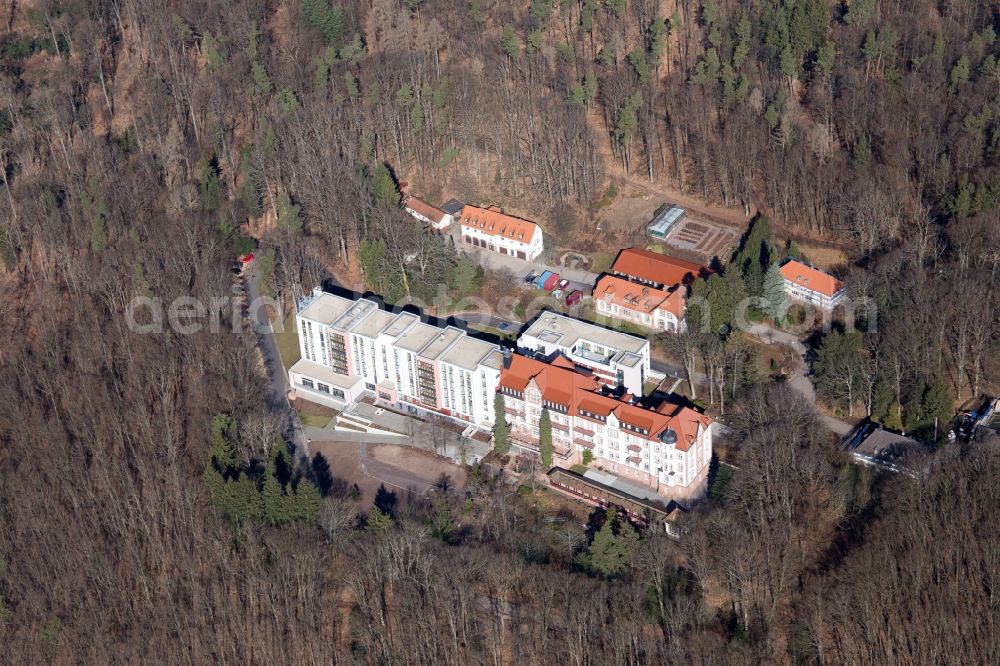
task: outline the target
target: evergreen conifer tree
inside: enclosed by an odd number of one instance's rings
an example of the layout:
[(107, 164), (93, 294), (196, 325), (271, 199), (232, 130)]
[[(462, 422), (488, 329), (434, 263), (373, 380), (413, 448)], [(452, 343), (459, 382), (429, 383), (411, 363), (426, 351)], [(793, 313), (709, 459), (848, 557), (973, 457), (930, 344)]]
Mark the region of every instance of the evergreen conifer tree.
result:
[(502, 393), (496, 392), (494, 400), (494, 413), (495, 419), (493, 431), (494, 443), (494, 449), (499, 456), (506, 456), (509, 452), (510, 448), (509, 435), (510, 430), (509, 425), (506, 420), (505, 403), (504, 397)]
[(552, 467), (553, 453), (551, 418), (548, 409), (543, 408), (539, 422), (539, 449), (543, 468), (547, 470)]

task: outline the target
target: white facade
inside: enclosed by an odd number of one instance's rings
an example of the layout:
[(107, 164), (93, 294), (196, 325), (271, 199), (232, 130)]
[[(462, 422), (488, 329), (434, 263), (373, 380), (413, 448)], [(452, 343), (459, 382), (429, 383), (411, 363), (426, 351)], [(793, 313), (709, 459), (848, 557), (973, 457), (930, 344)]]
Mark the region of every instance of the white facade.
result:
[[(662, 411), (649, 410), (594, 391), (590, 387), (578, 385), (565, 392), (574, 382), (567, 374), (575, 371), (550, 367), (540, 372), (551, 373), (544, 378), (533, 378), (519, 391), (519, 377), (527, 364), (515, 362), (513, 373), (503, 375), (499, 390), (504, 396), (506, 416), (514, 443), (532, 450), (537, 450), (539, 438), (539, 421), (543, 409), (548, 409), (552, 426), (553, 463), (565, 468), (583, 461), (583, 451), (590, 450), (593, 455), (592, 466), (638, 483), (660, 495), (678, 498), (690, 498), (704, 492), (713, 446), (711, 420), (691, 409), (674, 405), (665, 405)], [(563, 397), (569, 395), (568, 404), (561, 404)]]
[(846, 288), (844, 283), (829, 274), (795, 260), (789, 260), (780, 266), (780, 272), (784, 280), (785, 291), (791, 299), (807, 303), (826, 311), (832, 310), (846, 297)]
[(785, 286), (785, 291), (788, 295), (790, 299), (806, 303), (813, 305), (822, 310), (830, 311), (843, 301), (846, 293), (846, 289), (840, 289), (832, 295), (828, 295), (786, 278), (784, 282)]
[(455, 221), (453, 216), (430, 205), (418, 200), (411, 198), (406, 204), (405, 209), (411, 216), (427, 224), (437, 230), (443, 230), (448, 228)]
[[(301, 303), (297, 319), (301, 358), (289, 372), (292, 389), (310, 400), (318, 399), (327, 404), (339, 400), (348, 405), (366, 393), (385, 405), (415, 413), (434, 412), (455, 420), (485, 428), (491, 427), (493, 420), (493, 396), (502, 363), (502, 354), (498, 346), (471, 337), (456, 327), (439, 328), (422, 322), (418, 316), (410, 312), (393, 313), (380, 309), (376, 302), (366, 299), (352, 300), (315, 290), (313, 295)], [(330, 394), (320, 390), (320, 383), (330, 388)]]
[(591, 323), (573, 319), (553, 312), (543, 312), (536, 321), (523, 332), (517, 341), (517, 348), (548, 356), (558, 351), (577, 363), (588, 368), (605, 383), (613, 386), (621, 383), (627, 390), (635, 395), (643, 395), (643, 385), (650, 372), (650, 345), (647, 339), (609, 330)]
[(661, 331), (672, 332), (683, 332), (686, 328), (686, 324), (683, 319), (679, 320), (674, 314), (662, 306), (658, 306), (648, 313), (619, 304), (610, 299), (601, 298), (594, 296), (595, 308), (598, 313), (605, 316), (639, 324), (646, 327)]
[(535, 225), (534, 230), (526, 242), (514, 239), (496, 235), (463, 225), (462, 230), (463, 241), (467, 244), (471, 244), (492, 251), (527, 260), (534, 260), (543, 253), (542, 231)]
[(507, 215), (495, 208), (485, 209), (467, 205), (463, 210), (460, 227), (463, 243), (521, 259), (532, 260), (541, 255), (544, 249), (543, 233), (540, 227), (532, 222)]

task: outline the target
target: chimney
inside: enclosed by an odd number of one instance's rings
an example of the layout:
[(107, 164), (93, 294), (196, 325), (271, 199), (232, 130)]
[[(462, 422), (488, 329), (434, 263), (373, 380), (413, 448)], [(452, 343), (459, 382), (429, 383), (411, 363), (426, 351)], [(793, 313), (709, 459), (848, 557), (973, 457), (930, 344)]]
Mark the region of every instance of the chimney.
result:
[(503, 354), (503, 358), (502, 365), (503, 369), (509, 369), (512, 361), (512, 351), (507, 348), (503, 348), (502, 352)]

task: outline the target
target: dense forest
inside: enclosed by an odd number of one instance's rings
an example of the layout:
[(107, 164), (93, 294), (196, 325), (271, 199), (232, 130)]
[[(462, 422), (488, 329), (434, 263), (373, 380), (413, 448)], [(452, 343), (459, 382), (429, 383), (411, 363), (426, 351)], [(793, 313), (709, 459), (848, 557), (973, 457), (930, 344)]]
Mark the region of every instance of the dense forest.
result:
[(615, 184), (637, 181), (767, 213), (781, 232), (849, 246), (851, 290), (878, 305), (857, 333), (834, 331), (818, 342), (817, 385), (826, 402), (925, 432), (959, 402), (1000, 387), (1000, 125), (998, 9), (982, 0), (666, 0), (495, 1), (491, 0), (235, 0), (10, 0), (0, 17), (0, 631), (9, 663), (804, 663), (997, 663), (1000, 659), (999, 447), (996, 442), (940, 446), (929, 478), (886, 477), (849, 464), (808, 405), (779, 381), (745, 385), (730, 406), (738, 467), (705, 504), (681, 518), (683, 539), (636, 531), (612, 512), (554, 522), (484, 469), (473, 470), (467, 494), (431, 502), (389, 493), (358, 518), (346, 483), (289, 470), (278, 416), (268, 413), (254, 335), (245, 329), (138, 335), (128, 325), (127, 306), (136, 297), (209, 299), (231, 293), (230, 263), (255, 234), (266, 290), (295, 296), (328, 276), (358, 272), (380, 293), (400, 295), (444, 284), (497, 290), (439, 239), (403, 222), (395, 182), (406, 179), (434, 198), (446, 193), (532, 212), (554, 238), (592, 237), (592, 212)]

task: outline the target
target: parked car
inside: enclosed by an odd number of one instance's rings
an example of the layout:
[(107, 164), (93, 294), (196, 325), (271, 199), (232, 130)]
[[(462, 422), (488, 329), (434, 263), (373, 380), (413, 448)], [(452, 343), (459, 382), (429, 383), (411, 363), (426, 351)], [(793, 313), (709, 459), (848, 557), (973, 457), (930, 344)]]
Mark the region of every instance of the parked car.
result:
[(532, 271), (527, 274), (523, 279), (524, 284), (530, 284), (534, 282), (538, 276)]
[(558, 288), (562, 290), (564, 290), (568, 287), (569, 283), (569, 279), (562, 279), (558, 284)]
[(545, 271), (539, 276), (535, 282), (536, 288), (545, 290), (546, 291), (551, 291), (556, 288), (559, 280), (559, 274), (549, 271)]
[(498, 329), (503, 332), (507, 332), (510, 328), (510, 324), (506, 322), (504, 322), (499, 325)]
[(566, 306), (572, 306), (580, 302), (582, 298), (582, 292), (579, 290), (574, 290), (567, 295), (566, 302)]
[(555, 289), (555, 290), (551, 292), (551, 294), (554, 298), (559, 299), (560, 299), (563, 293), (562, 289)]

